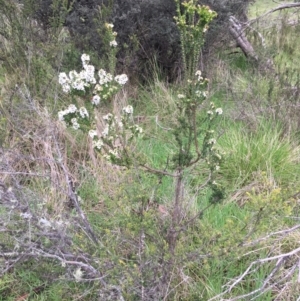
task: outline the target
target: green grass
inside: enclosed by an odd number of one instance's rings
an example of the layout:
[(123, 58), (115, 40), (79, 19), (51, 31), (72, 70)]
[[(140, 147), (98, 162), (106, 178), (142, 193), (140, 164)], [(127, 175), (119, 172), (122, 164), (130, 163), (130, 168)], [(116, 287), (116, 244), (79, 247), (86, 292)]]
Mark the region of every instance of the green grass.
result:
[(246, 185), (255, 180), (258, 173), (264, 172), (278, 184), (288, 185), (299, 180), (299, 174), (300, 170), (299, 164), (300, 154), (298, 145), (292, 142), (291, 138), (283, 135), (280, 124), (261, 120), (256, 129), (252, 131), (247, 129), (242, 123), (232, 124), (219, 140), (219, 146), (226, 154), (224, 163), (222, 166), (222, 172), (229, 185), (236, 188)]
[[(223, 53), (219, 56), (224, 63), (213, 76), (218, 77), (219, 82), (211, 80), (211, 90), (215, 91), (209, 101), (214, 101), (217, 107), (223, 107), (224, 114), (216, 129), (220, 135), (216, 147), (226, 153), (216, 181), (225, 187), (227, 199), (223, 202), (207, 208), (211, 192), (208, 188), (198, 189), (207, 179), (209, 170), (204, 160), (195, 167), (187, 169), (184, 174), (184, 194), (179, 225), (173, 225), (172, 217), (174, 205), (175, 181), (173, 177), (150, 174), (135, 167), (128, 170), (110, 165), (101, 159), (94, 165), (93, 158), (87, 146), (88, 140), (78, 134), (72, 146), (64, 146), (65, 135), (58, 137), (55, 145), (46, 140), (33, 145), (31, 150), (29, 138), (27, 143), (28, 151), (38, 158), (49, 157), (41, 151), (44, 141), (48, 151), (52, 153), (59, 143), (66, 154), (65, 160), (76, 183), (76, 191), (82, 200), (81, 205), (100, 240), (99, 246), (94, 245), (85, 233), (85, 229), (71, 223), (67, 231), (72, 241), (67, 251), (93, 258), (95, 267), (106, 271), (108, 285), (118, 285), (122, 288), (126, 301), (142, 300), (136, 291), (143, 284), (146, 289), (154, 287), (156, 282), (162, 278), (171, 265), (171, 278), (166, 280), (170, 294), (167, 300), (184, 301), (207, 300), (222, 292), (226, 283), (242, 274), (254, 260), (296, 248), (299, 240), (296, 232), (294, 237), (286, 237), (284, 242), (271, 238), (253, 246), (245, 246), (245, 242), (250, 242), (273, 231), (281, 230), (287, 226), (293, 226), (298, 216), (297, 201), (291, 196), (298, 192), (300, 185), (300, 148), (295, 129), (287, 126), (282, 117), (292, 118), (287, 108), (291, 104), (283, 83), (271, 74), (260, 73), (240, 54), (229, 58)], [(145, 136), (135, 144), (135, 149), (150, 167), (171, 172), (170, 163), (176, 149), (172, 129), (176, 121), (176, 95), (181, 86), (161, 82), (158, 75), (155, 80), (140, 88), (126, 101), (134, 106), (137, 123), (144, 128)], [(29, 293), (32, 300), (66, 301), (81, 300), (99, 300), (99, 290), (104, 290), (97, 282), (80, 283), (74, 282), (72, 267), (63, 268), (59, 262), (39, 258), (38, 262), (32, 259), (15, 266), (0, 279), (0, 301), (16, 301), (20, 296)], [(262, 32), (267, 40), (266, 53), (274, 56), (275, 68), (284, 74), (293, 68), (294, 75), (285, 77), (287, 83), (295, 85), (299, 68), (298, 38), (299, 28), (283, 28), (277, 34), (274, 27)], [(266, 264), (255, 271), (225, 297), (229, 300), (257, 289), (269, 275), (275, 265)], [(36, 61), (33, 83), (37, 94), (42, 90), (42, 82), (38, 82), (38, 75), (53, 74), (51, 68), (46, 61)], [(42, 195), (49, 190), (49, 199), (55, 189), (65, 190), (62, 182), (52, 187), (52, 181), (37, 180), (31, 189)], [(54, 193), (51, 201), (62, 211), (54, 213), (66, 219), (76, 216), (75, 210), (66, 208), (62, 205), (64, 201)], [(271, 0), (261, 1), (251, 7), (250, 17), (254, 17), (278, 5)], [(15, 243), (19, 238), (12, 237), (9, 232), (1, 232), (1, 249), (4, 244), (9, 249), (16, 248)], [(7, 214), (6, 210), (0, 208), (0, 215), (5, 217), (5, 223), (14, 222), (10, 230), (15, 230), (19, 215)], [(73, 50), (64, 54), (67, 66), (76, 65), (78, 53)], [(276, 291), (270, 291), (256, 299), (262, 301), (272, 301), (276, 296)], [(178, 233), (176, 250), (170, 250), (168, 243), (172, 233)], [(34, 288), (45, 283), (47, 288), (38, 294), (34, 293)], [(165, 216), (159, 212), (158, 204), (163, 204), (169, 211)], [(27, 131), (34, 138), (37, 134), (33, 123)], [(5, 129), (6, 119), (0, 119), (0, 127)], [(52, 174), (62, 170), (47, 166)], [(274, 108), (282, 109), (282, 116), (276, 112)], [(49, 106), (54, 108), (53, 99), (49, 99)], [(55, 116), (49, 119), (49, 123), (57, 121)], [(76, 217), (71, 222), (79, 223), (80, 219)], [(291, 291), (290, 300), (297, 295)], [(60, 177), (52, 179), (64, 179), (63, 172)], [(196, 215), (206, 207), (202, 215)], [(207, 114), (204, 109), (198, 114)], [(267, 53), (272, 45), (273, 52)], [(145, 242), (141, 243), (143, 232)], [(283, 266), (281, 272), (289, 266)]]
[[(250, 18), (254, 18), (263, 14), (285, 3), (292, 3), (289, 1), (282, 1), (278, 2), (271, 0), (258, 0), (253, 3), (255, 4), (250, 5), (249, 14), (248, 14)], [(278, 15), (278, 11), (274, 13), (275, 16)]]

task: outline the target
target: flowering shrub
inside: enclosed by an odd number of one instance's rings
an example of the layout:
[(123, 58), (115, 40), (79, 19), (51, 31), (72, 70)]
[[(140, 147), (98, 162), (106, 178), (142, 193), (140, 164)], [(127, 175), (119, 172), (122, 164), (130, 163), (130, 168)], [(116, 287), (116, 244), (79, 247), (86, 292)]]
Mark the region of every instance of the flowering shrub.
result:
[[(70, 104), (68, 108), (58, 112), (58, 119), (62, 122), (76, 130), (80, 129), (87, 132), (92, 140), (93, 149), (103, 154), (105, 158), (115, 164), (129, 166), (131, 161), (129, 154), (125, 151), (127, 143), (136, 136), (142, 134), (142, 128), (132, 122), (133, 107), (129, 105), (123, 108), (122, 115), (120, 119), (110, 113), (102, 117), (105, 124), (104, 130), (99, 135), (96, 129), (91, 129), (92, 125), (91, 116), (93, 116), (93, 112), (87, 110), (91, 106), (77, 108), (76, 104)], [(89, 64), (90, 57), (86, 54), (82, 54), (81, 58), (83, 66), (83, 70), (78, 73), (74, 70), (69, 72), (69, 76), (65, 73), (60, 73), (59, 78), (59, 82), (64, 92), (71, 95), (84, 96), (92, 90), (92, 96), (89, 101), (93, 107), (97, 107), (102, 99), (106, 100), (113, 96), (123, 86), (127, 83), (128, 79), (126, 74), (118, 75), (114, 77), (103, 69), (98, 70), (98, 82), (95, 76), (95, 67)]]
[[(93, 128), (92, 118), (94, 115), (92, 109), (98, 107), (101, 101), (110, 99), (115, 94), (127, 83), (128, 79), (127, 75), (123, 74), (114, 76), (103, 69), (98, 70), (96, 77), (95, 67), (89, 64), (91, 58), (86, 54), (82, 54), (81, 59), (83, 68), (79, 73), (74, 70), (69, 72), (68, 75), (65, 73), (59, 73), (59, 82), (64, 92), (70, 95), (89, 99), (89, 103), (84, 106), (77, 108), (76, 104), (70, 104), (68, 108), (58, 112), (58, 117), (60, 121), (71, 127), (75, 130), (79, 129), (88, 133), (92, 141), (93, 148), (97, 151), (103, 154), (106, 159), (115, 164), (129, 166), (131, 163), (132, 159), (128, 153), (127, 144), (131, 140), (142, 133), (142, 128), (132, 122), (133, 107), (129, 105), (123, 108), (120, 118), (110, 113), (102, 117), (105, 124), (104, 130), (99, 135), (96, 128)], [(117, 45), (115, 38), (118, 33), (112, 32), (113, 24), (106, 24), (108, 41), (110, 47), (114, 49)], [(115, 50), (113, 49), (110, 53), (115, 54)]]
[(172, 159), (175, 169), (183, 170), (195, 164), (200, 160), (205, 160), (209, 170), (209, 178), (208, 185), (210, 185), (212, 190), (212, 200), (216, 201), (223, 198), (222, 187), (216, 181), (216, 177), (219, 170), (223, 155), (216, 146), (217, 141), (215, 135), (215, 125), (223, 111), (222, 108), (216, 108), (213, 102), (209, 103), (209, 108), (204, 116), (199, 114), (199, 108), (204, 106), (208, 96), (207, 86), (208, 80), (202, 77), (201, 71), (197, 70), (191, 78), (187, 79), (185, 85), (177, 96), (178, 123), (174, 131), (175, 138), (179, 149)]
[(216, 12), (211, 10), (208, 6), (202, 5), (197, 4), (198, 1), (192, 0), (182, 2), (178, 0), (175, 0), (177, 7), (177, 16), (174, 18), (176, 22), (177, 27), (180, 33), (181, 51), (184, 69), (186, 78), (191, 77), (193, 72), (197, 69), (198, 61), (199, 63), (200, 50), (204, 42), (204, 36), (208, 29), (209, 25), (213, 19), (217, 16)]

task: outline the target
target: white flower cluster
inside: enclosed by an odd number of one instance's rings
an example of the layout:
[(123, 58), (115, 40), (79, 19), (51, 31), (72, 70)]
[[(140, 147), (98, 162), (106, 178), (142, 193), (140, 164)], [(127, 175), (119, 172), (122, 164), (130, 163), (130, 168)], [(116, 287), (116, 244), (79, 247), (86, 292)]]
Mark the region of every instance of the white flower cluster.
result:
[(195, 75), (197, 78), (197, 79), (199, 82), (203, 80), (203, 79), (202, 75), (201, 77), (202, 73), (200, 70), (197, 70), (195, 74)]
[(122, 75), (118, 75), (113, 79), (120, 85), (125, 85), (127, 83), (128, 79), (127, 75), (125, 74), (120, 74)]
[[(215, 111), (216, 114), (218, 115), (222, 115), (223, 113), (223, 109), (221, 108), (217, 108)], [(212, 116), (214, 113), (214, 111), (213, 110), (209, 110), (208, 109), (207, 114)]]
[(76, 282), (78, 282), (82, 280), (84, 273), (81, 269), (80, 267), (76, 269), (73, 274), (74, 277)]
[(196, 89), (195, 94), (197, 97), (201, 97), (206, 98), (208, 94), (208, 92), (206, 91), (197, 90)]
[(207, 144), (212, 145), (216, 144), (216, 139), (212, 138), (208, 140)]
[(111, 29), (115, 26), (113, 24), (109, 23), (105, 23), (105, 27), (108, 29)]
[(98, 135), (96, 130), (90, 130), (88, 134), (89, 134), (89, 135), (92, 139)]
[(68, 108), (64, 110), (58, 112), (58, 117), (59, 121), (64, 122), (69, 122), (69, 123), (72, 127), (72, 128), (76, 130), (80, 128), (80, 124), (78, 122), (78, 118), (83, 118), (81, 119), (88, 118), (89, 118), (89, 114), (86, 108), (84, 107), (82, 107), (78, 109), (77, 108), (74, 104), (70, 104)]
[(79, 110), (79, 113), (82, 118), (83, 118), (87, 117), (88, 119), (89, 115), (89, 114), (86, 108), (85, 107), (81, 107)]
[(217, 115), (222, 115), (223, 111), (222, 108), (217, 108), (215, 111)]
[(111, 42), (109, 43), (111, 47), (117, 47), (118, 44), (117, 44), (116, 40), (111, 40), (113, 41), (109, 41)]
[[(95, 67), (89, 64), (90, 56), (86, 54), (82, 54), (81, 58), (82, 62), (83, 70), (78, 73), (77, 71), (73, 70), (67, 74), (64, 72), (59, 74), (59, 83), (65, 93), (69, 93), (73, 91), (80, 91), (84, 92), (93, 85), (95, 85), (93, 89), (93, 96), (91, 100), (92, 104), (96, 106), (100, 104), (101, 98), (106, 99), (118, 91), (119, 87), (124, 85), (127, 83), (128, 79), (127, 75), (125, 74), (118, 75), (114, 77), (103, 69), (100, 69), (98, 72), (99, 81), (96, 80), (95, 75)], [(117, 44), (115, 40), (111, 42), (112, 46), (116, 46)], [(110, 24), (107, 25), (110, 26)]]
[(101, 149), (103, 145), (103, 141), (100, 139), (96, 139), (94, 140), (93, 140), (92, 144), (93, 148), (95, 148), (99, 150), (101, 150)]
[(93, 148), (103, 153), (103, 157), (112, 162), (114, 162), (117, 160), (121, 160), (119, 153), (119, 146), (114, 145), (120, 145), (120, 139), (122, 139), (121, 145), (126, 145), (126, 141), (128, 141), (134, 137), (142, 134), (143, 130), (141, 127), (135, 124), (132, 125), (132, 120), (133, 108), (130, 104), (122, 109), (122, 115), (121, 119), (110, 113), (102, 117), (105, 123), (104, 129), (99, 133), (93, 129), (89, 131), (89, 135), (92, 140), (92, 144)]
[(143, 129), (139, 126), (135, 124), (136, 125), (131, 126), (130, 129), (132, 133), (133, 137), (135, 135), (139, 135), (143, 133)]
[(130, 115), (133, 114), (133, 107), (130, 105), (127, 106), (122, 109), (123, 113)]
[(62, 111), (59, 111), (58, 113), (58, 117), (60, 121), (64, 121), (66, 115), (75, 113), (79, 110), (77, 108), (74, 104), (70, 104), (68, 108)]
[(99, 79), (99, 83), (100, 85), (104, 85), (111, 82), (113, 79), (112, 75), (104, 70), (105, 69), (100, 69), (98, 72)]
[(99, 95), (95, 94), (97, 95), (94, 95), (92, 98), (92, 104), (96, 106), (99, 105), (101, 99)]
[(73, 129), (78, 130), (80, 127), (79, 122), (78, 124), (77, 118), (73, 118), (72, 117), (71, 122)]
[(79, 73), (74, 70), (70, 71), (68, 75), (64, 72), (59, 74), (59, 82), (62, 87), (62, 88), (65, 93), (69, 93), (72, 89), (80, 91), (85, 91), (85, 87), (90, 87), (91, 84), (95, 84), (96, 82), (95, 75), (94, 77), (95, 72), (95, 68), (93, 65), (89, 65), (90, 57), (86, 54), (82, 54), (81, 58), (83, 67), (83, 70)]

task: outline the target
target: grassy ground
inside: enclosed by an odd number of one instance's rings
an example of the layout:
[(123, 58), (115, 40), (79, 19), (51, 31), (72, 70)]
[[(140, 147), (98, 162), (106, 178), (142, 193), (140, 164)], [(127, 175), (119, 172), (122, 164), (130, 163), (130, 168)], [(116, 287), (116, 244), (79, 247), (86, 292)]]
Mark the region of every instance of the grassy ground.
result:
[[(171, 229), (176, 180), (172, 177), (148, 173), (135, 168), (129, 170), (111, 165), (93, 152), (85, 135), (64, 129), (56, 120), (56, 112), (69, 101), (61, 92), (51, 76), (54, 71), (49, 72), (43, 83), (37, 83), (42, 67), (38, 62), (31, 79), (26, 77), (32, 70), (26, 69), (25, 76), (26, 84), (20, 85), (14, 74), (8, 72), (2, 80), (0, 126), (5, 134), (0, 135), (1, 143), (6, 151), (2, 158), (4, 181), (8, 186), (17, 183), (25, 189), (16, 190), (17, 198), (31, 200), (26, 204), (36, 215), (31, 219), (21, 218), (22, 214), (18, 206), (0, 208), (1, 226), (0, 245), (2, 253), (23, 251), (29, 257), (16, 263), (7, 255), (0, 259), (5, 272), (0, 280), (0, 301), (30, 300), (161, 300), (154, 295), (166, 284), (167, 290), (163, 300), (239, 300), (239, 296), (251, 293), (264, 285), (270, 289), (265, 292), (258, 291), (244, 300), (296, 300), (300, 293), (296, 278), (297, 256), (287, 256), (280, 261), (276, 256), (293, 251), (298, 247), (299, 231), (278, 232), (296, 226), (299, 219), (298, 197), (300, 186), (300, 162), (298, 108), (298, 27), (282, 26), (276, 35), (258, 25), (257, 29), (263, 33), (267, 41), (266, 49), (260, 51), (260, 55), (274, 55), (275, 73), (261, 73), (239, 54), (235, 57), (220, 54), (219, 68), (215, 68), (209, 101), (214, 101), (217, 107), (221, 106), (224, 113), (215, 130), (219, 136), (217, 146), (224, 154), (224, 160), (215, 180), (223, 186), (225, 198), (222, 203), (211, 205), (209, 199), (213, 191), (201, 185), (207, 181), (209, 172), (205, 161), (187, 169), (183, 178), (184, 200), (182, 207), (182, 222), (175, 251), (170, 251), (167, 243)], [(156, 80), (145, 87), (127, 87), (126, 93), (120, 94), (101, 113), (105, 114), (110, 110), (120, 111), (121, 105), (132, 104), (135, 109), (135, 118), (145, 132), (144, 139), (139, 140), (134, 149), (153, 168), (169, 171), (172, 157), (177, 148), (172, 129), (176, 122), (176, 106), (178, 86)], [(71, 204), (66, 190), (70, 174), (82, 209), (99, 241), (95, 243), (80, 214)], [(262, 13), (278, 5), (272, 1), (257, 1), (251, 8), (250, 17)], [(234, 286), (234, 281), (250, 267), (254, 268)], [(11, 189), (2, 192), (2, 202)], [(277, 260), (263, 262), (264, 258), (273, 257)], [(171, 275), (165, 284), (166, 271)], [(81, 270), (83, 276), (74, 281)], [(41, 87), (45, 88), (41, 97)]]
[[(279, 1), (267, 0), (265, 1), (256, 1), (250, 6), (249, 13), (249, 17), (252, 18), (259, 16), (277, 7), (286, 3), (290, 3), (292, 2), (283, 0)], [(275, 16), (279, 14), (275, 12)]]

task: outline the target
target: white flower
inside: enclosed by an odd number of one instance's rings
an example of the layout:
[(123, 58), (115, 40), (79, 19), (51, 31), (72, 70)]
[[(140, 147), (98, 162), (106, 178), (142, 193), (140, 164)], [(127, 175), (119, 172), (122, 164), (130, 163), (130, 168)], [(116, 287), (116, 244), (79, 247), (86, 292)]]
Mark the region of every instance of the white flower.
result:
[(179, 94), (176, 96), (180, 99), (185, 98), (185, 95), (183, 94)]
[(26, 213), (20, 213), (20, 216), (25, 219), (31, 219), (32, 215), (30, 213), (24, 212)]
[(74, 70), (73, 70), (69, 72), (69, 75), (70, 81), (74, 81), (79, 78), (80, 78), (80, 75)]
[(111, 149), (109, 150), (110, 158), (114, 157), (118, 157), (118, 155), (119, 157), (118, 152), (116, 148), (112, 150)]
[(112, 81), (113, 78), (111, 74), (106, 72), (105, 70), (101, 69), (98, 71), (99, 79), (99, 84), (102, 85), (106, 84)]
[(197, 76), (198, 81), (204, 80), (203, 79), (203, 77), (201, 75), (202, 73), (199, 69), (197, 72), (196, 70), (195, 76)]
[(70, 80), (69, 79), (67, 75), (65, 74), (67, 73), (60, 73), (59, 76), (59, 84), (63, 85), (67, 83), (69, 83)]
[(95, 71), (95, 67), (92, 65), (85, 65), (84, 68), (85, 69), (81, 71), (81, 77), (88, 83), (96, 84), (96, 80), (94, 76)]
[(114, 78), (117, 83), (121, 85), (127, 84), (126, 83), (128, 80), (128, 76), (125, 74), (120, 74), (122, 75), (118, 75)]
[(106, 75), (106, 71), (104, 69), (100, 69), (98, 72), (99, 77), (105, 76)]
[(103, 116), (103, 119), (108, 121), (112, 119), (113, 117), (114, 116), (110, 113), (106, 114), (108, 115)]
[(80, 127), (81, 126), (77, 123), (73, 123), (72, 127), (73, 127), (74, 130), (78, 130)]
[(199, 70), (197, 70), (195, 74), (197, 76), (201, 76), (202, 72)]
[(218, 171), (220, 170), (220, 166), (218, 165), (217, 164), (215, 168), (217, 172)]
[(81, 269), (82, 268), (77, 268), (75, 272), (73, 274), (74, 277), (76, 282), (79, 282), (82, 278), (84, 273), (83, 272)]
[(52, 226), (51, 222), (44, 218), (40, 218), (39, 222), (38, 222), (40, 226), (47, 228), (53, 227)]
[(97, 148), (98, 150), (102, 150), (101, 149), (103, 145), (103, 144), (102, 140), (98, 139), (100, 140), (93, 140), (92, 144), (93, 148)]
[(213, 111), (210, 110), (208, 111), (207, 112), (208, 115), (213, 115)]
[(108, 28), (112, 29), (114, 26), (113, 24), (109, 23), (105, 23), (105, 27)]
[(78, 78), (72, 82), (72, 88), (76, 90), (79, 90), (84, 91), (85, 89), (85, 84), (83, 80), (79, 78)]
[(212, 145), (216, 143), (216, 139), (212, 138), (208, 140), (207, 144)]
[(90, 60), (90, 56), (86, 54), (82, 54), (81, 58), (83, 65), (87, 64)]
[(62, 85), (63, 92), (65, 93), (69, 93), (71, 89), (71, 86), (68, 84), (66, 83)]
[(102, 137), (107, 137), (109, 132), (109, 127), (107, 124), (106, 126), (102, 132), (102, 134), (101, 132)]
[(133, 107), (130, 105), (127, 106), (122, 109), (123, 112), (130, 115), (131, 114), (133, 114)]
[(59, 121), (64, 121), (65, 111), (59, 111), (58, 113), (58, 117)]
[(71, 121), (73, 129), (78, 130), (80, 126), (78, 122), (77, 123), (77, 118), (72, 118)]
[(142, 134), (143, 130), (140, 126), (136, 125), (134, 125), (134, 132), (137, 134)]
[(222, 108), (217, 108), (215, 112), (217, 113), (215, 114), (222, 115), (223, 111)]
[(118, 44), (117, 44), (116, 40), (111, 40), (113, 41), (110, 41), (109, 45), (112, 47), (117, 47)]
[(82, 118), (89, 117), (89, 114), (86, 108), (85, 107), (81, 107), (79, 110), (79, 113)]
[(89, 134), (89, 136), (93, 139), (96, 135), (97, 137), (97, 131), (95, 130), (90, 130), (88, 134)]
[(70, 104), (67, 110), (68, 113), (73, 113), (77, 112), (77, 109), (75, 105), (74, 104)]
[(59, 83), (62, 87), (64, 93), (69, 93), (71, 88), (70, 85), (70, 80), (66, 74), (67, 73), (60, 73), (59, 76)]
[(100, 102), (101, 99), (99, 95), (94, 95), (92, 98), (92, 102), (91, 100), (92, 104), (93, 104), (97, 106)]
[(102, 85), (96, 84), (94, 88), (94, 93), (96, 94), (98, 92), (103, 90), (103, 87), (101, 86)]

